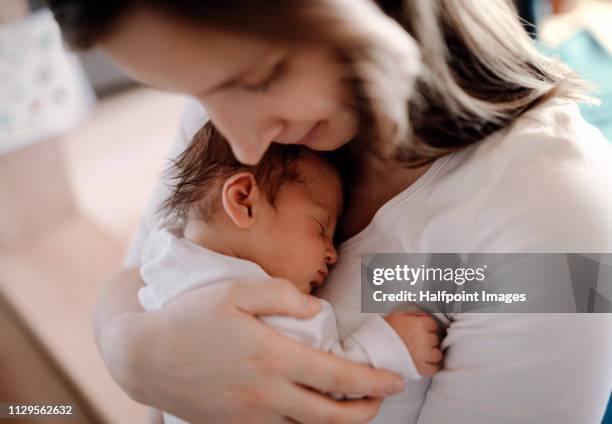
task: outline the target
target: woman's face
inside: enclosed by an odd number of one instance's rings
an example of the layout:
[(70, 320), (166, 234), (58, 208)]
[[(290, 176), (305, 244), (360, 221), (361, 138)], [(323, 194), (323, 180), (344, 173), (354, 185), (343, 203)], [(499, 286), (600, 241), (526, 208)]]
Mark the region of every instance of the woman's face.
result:
[(331, 51), (313, 46), (290, 46), (237, 34), (226, 33), (181, 22), (142, 7), (134, 11), (101, 43), (103, 49), (132, 76), (144, 83), (161, 89), (185, 93), (198, 98), (204, 105), (216, 127), (228, 139), (237, 158), (245, 164), (256, 164), (271, 143), (304, 144), (315, 150), (334, 150), (350, 140), (357, 132), (357, 118), (349, 103), (349, 92), (342, 80), (346, 71)]

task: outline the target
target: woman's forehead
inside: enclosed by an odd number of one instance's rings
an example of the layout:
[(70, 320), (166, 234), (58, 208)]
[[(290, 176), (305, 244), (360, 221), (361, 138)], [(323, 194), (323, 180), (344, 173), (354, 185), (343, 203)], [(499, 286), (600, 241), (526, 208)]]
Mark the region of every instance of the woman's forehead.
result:
[(266, 57), (282, 48), (280, 44), (265, 40), (233, 33), (225, 32), (172, 19), (153, 10), (145, 8), (139, 8), (134, 10), (120, 22), (111, 34), (104, 38), (100, 44), (103, 50), (128, 73), (136, 79), (144, 83), (161, 89), (188, 93), (194, 95), (207, 92), (233, 78), (238, 77), (254, 68)]

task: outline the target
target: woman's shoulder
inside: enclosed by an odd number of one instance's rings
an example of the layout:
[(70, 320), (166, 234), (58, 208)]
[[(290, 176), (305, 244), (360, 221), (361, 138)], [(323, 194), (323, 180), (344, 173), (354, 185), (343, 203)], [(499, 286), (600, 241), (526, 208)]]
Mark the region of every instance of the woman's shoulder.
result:
[[(584, 120), (577, 105), (573, 103), (552, 101), (527, 113), (516, 121), (499, 142), (510, 151), (506, 172), (510, 178), (519, 178), (526, 181), (546, 183), (550, 189), (566, 190), (569, 194), (593, 190), (599, 188), (611, 188), (605, 183), (612, 181), (612, 145), (606, 140), (598, 129)], [(528, 185), (522, 190), (530, 190)]]
[(510, 126), (504, 139), (507, 144), (519, 143), (524, 144), (520, 150), (525, 160), (532, 156), (535, 160), (538, 156), (550, 154), (571, 162), (575, 165), (597, 164), (603, 160), (608, 162), (612, 156), (612, 148), (599, 130), (584, 119), (577, 104), (570, 102), (558, 100), (550, 100), (520, 117)]
[[(519, 116), (512, 124), (473, 146), (467, 156), (486, 157), (491, 160), (497, 158), (508, 163), (517, 161), (526, 164), (548, 162), (555, 158), (558, 165), (568, 165), (575, 167), (608, 164), (612, 157), (612, 147), (597, 128), (585, 121), (577, 104), (559, 100), (551, 100)], [(546, 167), (537, 173), (543, 175), (550, 171), (562, 171), (562, 166)]]
[(612, 251), (612, 147), (596, 128), (587, 123), (581, 116), (577, 105), (558, 101), (551, 101), (525, 114), (510, 127), (477, 145), (464, 159), (479, 164), (491, 178), (488, 182), (488, 193), (481, 206), (475, 225), (495, 223), (496, 232), (494, 239), (505, 246), (516, 246), (518, 250), (579, 251)]

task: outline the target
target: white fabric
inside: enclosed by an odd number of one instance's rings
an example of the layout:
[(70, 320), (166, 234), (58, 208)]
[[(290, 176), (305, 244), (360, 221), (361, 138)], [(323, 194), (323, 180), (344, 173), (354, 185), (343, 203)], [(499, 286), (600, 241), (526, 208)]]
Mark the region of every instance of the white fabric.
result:
[[(133, 237), (124, 260), (124, 267), (128, 268), (140, 266), (142, 258), (142, 251), (149, 235), (158, 225), (159, 216), (157, 212), (163, 201), (168, 198), (171, 193), (169, 187), (169, 182), (161, 177), (157, 182), (151, 194), (147, 205), (144, 210), (138, 227)], [(174, 143), (168, 155), (170, 159), (174, 159), (185, 150), (193, 137), (197, 132), (208, 120), (208, 116), (200, 103), (193, 99), (189, 99), (186, 104), (182, 117), (179, 130)], [(167, 167), (172, 164), (168, 160)]]
[[(360, 254), (368, 252), (612, 252), (612, 149), (597, 130), (583, 121), (576, 106), (554, 102), (529, 113), (510, 128), (458, 153), (437, 161), (422, 178), (384, 205), (365, 229), (339, 246), (339, 260), (320, 295), (332, 303), (342, 332), (350, 332), (367, 317), (360, 313)], [(434, 377), (428, 392), (426, 381), (411, 385), (401, 397), (405, 407), (400, 414), (387, 407), (375, 422), (434, 424), (448, 422), (464, 424), (508, 424), (513, 423), (566, 424), (599, 424), (612, 386), (612, 315), (542, 314), (468, 314), (437, 317), (449, 323), (448, 334), (441, 346), (446, 350), (443, 370)]]
[[(145, 284), (138, 292), (139, 300), (146, 311), (161, 309), (178, 296), (197, 288), (225, 283), (237, 279), (259, 281), (265, 281), (271, 277), (255, 263), (217, 253), (197, 245), (182, 237), (182, 231), (179, 227), (155, 229), (152, 233), (143, 254), (143, 264), (139, 272)], [(328, 302), (321, 300), (321, 311), (311, 319), (303, 320), (282, 316), (271, 316), (261, 318), (264, 322), (301, 342), (322, 350), (353, 361), (396, 372), (407, 380), (417, 380), (421, 378), (417, 371), (407, 348), (399, 337), (384, 319), (377, 315), (369, 315), (353, 333), (340, 339), (335, 316), (332, 307)], [(164, 413), (166, 423), (179, 423), (183, 421)]]
[[(320, 295), (333, 305), (341, 335), (352, 334), (369, 316), (360, 313), (359, 256), (361, 252), (612, 252), (612, 149), (597, 130), (584, 121), (575, 105), (549, 102), (523, 116), (511, 127), (477, 144), (436, 162), (422, 178), (383, 206), (367, 228), (341, 245), (339, 260)], [(415, 382), (401, 395), (386, 399), (382, 413), (376, 418), (378, 423), (435, 424), (451, 421), (458, 424), (523, 423), (561, 424), (599, 424), (612, 386), (612, 318), (608, 315), (528, 315), (458, 314), (439, 317), (448, 323), (444, 369), (431, 380), (425, 379)], [(143, 224), (125, 264), (139, 265), (138, 252), (142, 252), (147, 231), (156, 223), (154, 217), (145, 211)], [(178, 150), (183, 149), (192, 133), (185, 130), (204, 117), (196, 104), (191, 104), (184, 120)], [(158, 192), (151, 205), (158, 205), (163, 198)]]

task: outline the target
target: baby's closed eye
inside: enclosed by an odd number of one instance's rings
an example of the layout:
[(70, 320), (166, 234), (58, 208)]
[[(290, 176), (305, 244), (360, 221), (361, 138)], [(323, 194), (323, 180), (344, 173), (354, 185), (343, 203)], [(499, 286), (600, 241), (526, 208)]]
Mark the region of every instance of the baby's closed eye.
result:
[(326, 228), (325, 227), (321, 221), (317, 219), (315, 219), (315, 221), (317, 224), (321, 235), (324, 236), (326, 232)]

